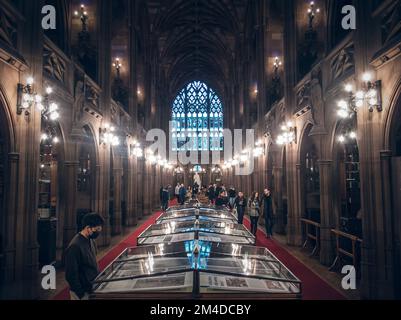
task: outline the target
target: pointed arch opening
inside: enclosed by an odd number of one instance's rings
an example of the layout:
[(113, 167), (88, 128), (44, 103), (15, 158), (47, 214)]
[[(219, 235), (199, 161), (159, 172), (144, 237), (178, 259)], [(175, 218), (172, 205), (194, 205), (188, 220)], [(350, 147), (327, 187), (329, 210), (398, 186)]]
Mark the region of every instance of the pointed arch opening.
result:
[(223, 151), (223, 106), (220, 99), (214, 90), (202, 81), (193, 81), (185, 86), (179, 93), (174, 100), (172, 107), (172, 151)]

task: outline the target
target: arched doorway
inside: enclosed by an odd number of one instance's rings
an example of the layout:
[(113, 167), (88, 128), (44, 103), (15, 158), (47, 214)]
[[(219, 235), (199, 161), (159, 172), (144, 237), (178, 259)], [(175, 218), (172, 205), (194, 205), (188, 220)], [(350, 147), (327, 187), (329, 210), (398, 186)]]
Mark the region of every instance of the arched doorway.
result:
[(401, 115), (401, 99), (399, 99), (396, 106), (395, 112), (392, 117), (389, 134), (390, 140), (389, 142), (392, 153), (391, 166), (391, 175), (390, 173), (392, 192), (392, 210), (393, 232), (394, 258), (394, 271), (395, 295), (397, 299), (401, 299), (401, 201), (400, 197), (401, 189)]
[(301, 191), (303, 202), (303, 217), (316, 222), (320, 222), (320, 178), (318, 160), (318, 151), (314, 139), (309, 134), (312, 128), (312, 124), (306, 128), (301, 148), (301, 170), (302, 180)]
[(0, 286), (4, 281), (3, 277), (5, 265), (5, 256), (4, 254), (5, 250), (6, 232), (7, 232), (6, 228), (5, 213), (7, 212), (6, 201), (6, 195), (8, 186), (9, 176), (8, 177), (9, 170), (8, 155), (10, 151), (10, 139), (8, 130), (8, 124), (6, 120), (7, 119), (4, 110), (4, 106), (0, 100)]
[(39, 216), (37, 233), (39, 246), (39, 261), (40, 265), (49, 265), (57, 260), (56, 251), (57, 244), (63, 243), (63, 232), (57, 232), (58, 221), (64, 219), (60, 215), (61, 212), (60, 207), (61, 191), (60, 182), (64, 180), (62, 176), (63, 172), (59, 169), (63, 167), (64, 152), (62, 134), (59, 125), (47, 119), (42, 118), (41, 129), (40, 156), (38, 194), (38, 216)]
[(282, 195), (282, 214), (283, 218), (284, 233), (286, 234), (288, 219), (288, 202), (287, 181), (287, 169), (286, 152), (286, 148), (285, 146), (283, 150), (282, 163), (282, 173), (281, 177)]
[[(362, 230), (361, 201), (360, 178), (359, 150), (356, 138), (347, 138), (346, 140), (336, 142), (336, 156), (337, 164), (336, 173), (338, 195), (337, 193), (339, 219), (338, 224), (340, 229), (345, 232), (362, 238)], [(341, 125), (338, 130), (340, 135), (342, 133)]]
[(83, 127), (84, 134), (79, 150), (79, 163), (77, 181), (77, 230), (79, 229), (81, 220), (84, 215), (94, 210), (95, 188), (96, 160), (96, 149), (95, 140), (91, 130), (88, 126)]

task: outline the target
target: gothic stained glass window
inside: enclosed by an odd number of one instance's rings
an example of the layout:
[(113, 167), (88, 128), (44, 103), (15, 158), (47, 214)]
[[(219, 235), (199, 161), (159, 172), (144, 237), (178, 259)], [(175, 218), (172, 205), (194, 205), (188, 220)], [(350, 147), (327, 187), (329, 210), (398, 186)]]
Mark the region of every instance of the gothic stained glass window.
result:
[(190, 83), (178, 94), (173, 103), (172, 110), (172, 151), (223, 151), (223, 110), (221, 102), (216, 93), (203, 82), (196, 81)]

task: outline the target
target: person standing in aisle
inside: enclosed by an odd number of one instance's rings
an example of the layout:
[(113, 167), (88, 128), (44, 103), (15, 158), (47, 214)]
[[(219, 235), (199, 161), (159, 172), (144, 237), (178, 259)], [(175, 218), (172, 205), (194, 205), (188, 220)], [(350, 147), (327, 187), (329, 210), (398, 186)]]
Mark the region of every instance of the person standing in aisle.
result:
[(235, 204), (236, 196), (236, 191), (234, 187), (232, 186), (231, 186), (228, 192), (229, 200), (229, 205), (230, 209), (233, 209)]
[(162, 194), (162, 210), (165, 211), (168, 209), (169, 195), (169, 186), (168, 186), (164, 188)]
[(163, 208), (163, 196), (164, 188), (161, 184), (159, 191), (159, 198), (161, 207)]
[(218, 206), (226, 206), (228, 202), (227, 199), (227, 198), (224, 191), (221, 191), (219, 195), (216, 200), (215, 205)]
[(65, 253), (65, 278), (69, 285), (70, 289), (70, 296), (71, 300), (88, 300), (88, 296), (92, 291), (92, 281), (99, 275), (99, 267), (96, 259), (97, 249), (94, 239), (98, 237), (102, 229), (104, 222), (103, 218), (99, 214), (93, 213), (89, 213), (83, 217), (81, 224), (82, 228), (80, 232), (72, 239)]
[(187, 191), (186, 192), (186, 187), (185, 189), (184, 184), (181, 184), (179, 191), (179, 203), (180, 205), (184, 205)]
[(256, 236), (258, 224), (258, 222), (260, 214), (260, 206), (259, 193), (257, 192), (253, 192), (251, 199), (250, 198), (248, 206), (249, 208), (249, 214), (251, 222), (251, 230), (252, 234)]
[(265, 221), (266, 235), (267, 238), (271, 238), (273, 235), (273, 230), (274, 216), (272, 204), (272, 197), (271, 192), (267, 187), (264, 191), (263, 200), (263, 212)]
[(179, 195), (180, 185), (178, 182), (175, 188), (175, 192), (174, 193), (177, 200), (179, 203)]
[(208, 198), (210, 202), (210, 204), (213, 204), (215, 192), (214, 187), (213, 185), (210, 185), (208, 189)]
[(246, 210), (247, 204), (247, 200), (244, 196), (244, 193), (239, 191), (238, 196), (235, 200), (235, 202), (234, 206), (236, 209), (238, 218), (238, 222), (239, 224), (243, 224), (243, 218)]

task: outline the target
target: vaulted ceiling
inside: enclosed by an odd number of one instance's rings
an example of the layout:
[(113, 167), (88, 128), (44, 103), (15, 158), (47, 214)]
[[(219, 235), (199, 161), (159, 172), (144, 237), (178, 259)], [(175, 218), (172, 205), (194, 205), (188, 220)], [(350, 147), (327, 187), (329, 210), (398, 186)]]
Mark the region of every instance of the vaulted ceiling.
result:
[(156, 45), (153, 49), (157, 50), (159, 64), (165, 75), (171, 93), (176, 92), (187, 83), (193, 80), (201, 80), (209, 83), (218, 90), (223, 88), (225, 83), (230, 77), (230, 69), (233, 65), (235, 56), (238, 50), (243, 29), (247, 0), (152, 0), (146, 2), (151, 24), (150, 29)]

